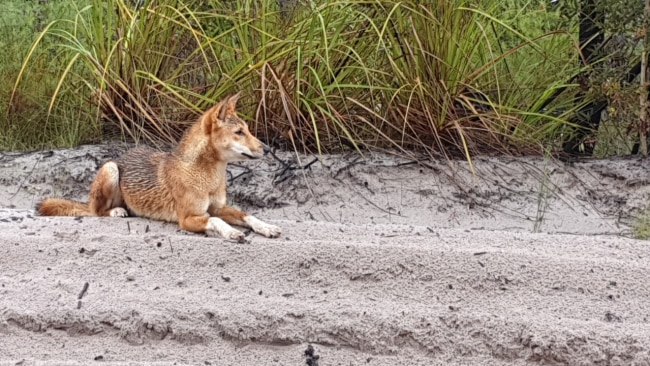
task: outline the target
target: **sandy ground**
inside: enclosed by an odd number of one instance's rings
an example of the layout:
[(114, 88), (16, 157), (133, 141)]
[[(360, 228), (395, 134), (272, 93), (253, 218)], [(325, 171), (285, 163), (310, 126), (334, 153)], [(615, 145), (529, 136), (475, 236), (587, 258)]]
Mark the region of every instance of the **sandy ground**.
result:
[(32, 207), (42, 197), (56, 195), (85, 200), (89, 185), (99, 164), (119, 154), (125, 147), (104, 145), (26, 154), (0, 153), (0, 365), (86, 364), (229, 365), (482, 365), (495, 364), (650, 365), (650, 245), (630, 238), (630, 225), (650, 200), (650, 161), (641, 159), (593, 160), (567, 164), (536, 158), (487, 158), (475, 160), (478, 178), (471, 175), (466, 162), (427, 162), (423, 164), (382, 154), (313, 157), (285, 154), (250, 163), (230, 166), (230, 201), (283, 228), (283, 237), (271, 240), (249, 233), (247, 243), (239, 244), (182, 231), (173, 225), (137, 218), (48, 218), (35, 216)]

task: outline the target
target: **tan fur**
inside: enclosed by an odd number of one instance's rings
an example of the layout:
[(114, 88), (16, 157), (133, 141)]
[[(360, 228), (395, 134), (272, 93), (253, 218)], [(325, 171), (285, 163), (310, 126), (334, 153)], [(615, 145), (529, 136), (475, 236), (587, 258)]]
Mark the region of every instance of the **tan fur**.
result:
[(88, 204), (80, 202), (56, 198), (49, 198), (43, 200), (37, 204), (36, 209), (39, 214), (45, 216), (94, 216), (90, 210)]
[(223, 235), (231, 239), (242, 240), (244, 235), (226, 224), (250, 227), (255, 231), (270, 237), (281, 235), (278, 227), (264, 223), (245, 213), (226, 205), (226, 165), (231, 161), (262, 158), (263, 147), (260, 141), (251, 134), (245, 122), (237, 116), (235, 105), (239, 95), (223, 100), (202, 115), (181, 140), (176, 148), (170, 153), (158, 152), (145, 148), (137, 148), (128, 151), (117, 160), (108, 162), (101, 167), (90, 189), (89, 204), (56, 198), (43, 199), (35, 208), (41, 216), (123, 216), (127, 213), (120, 208), (126, 208), (131, 215), (178, 223), (181, 228), (189, 231)]

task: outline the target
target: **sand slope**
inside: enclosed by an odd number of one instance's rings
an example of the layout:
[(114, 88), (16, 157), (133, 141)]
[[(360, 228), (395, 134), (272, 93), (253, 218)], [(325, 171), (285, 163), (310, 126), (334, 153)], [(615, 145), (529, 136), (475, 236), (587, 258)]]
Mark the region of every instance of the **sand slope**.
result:
[[(247, 244), (240, 244), (183, 232), (174, 225), (136, 218), (36, 218), (29, 209), (55, 175), (61, 179), (61, 171), (21, 169), (17, 157), (5, 165), (4, 209), (0, 209), (0, 365), (89, 364), (99, 360), (106, 364), (305, 365), (307, 344), (314, 345), (318, 365), (543, 364), (605, 365), (650, 364), (650, 246), (645, 242), (607, 234), (613, 231), (630, 232), (626, 222), (647, 197), (643, 160), (617, 161), (602, 171), (618, 173), (611, 178), (587, 179), (580, 171), (594, 174), (595, 168), (565, 166), (546, 162), (485, 160), (479, 169), (513, 169), (502, 185), (479, 179), (464, 197), (453, 185), (442, 183), (451, 176), (426, 170), (383, 157), (364, 164), (328, 161), (304, 172), (269, 161), (249, 172), (247, 164), (232, 167), (232, 199), (284, 229), (281, 239), (268, 239), (249, 233)], [(534, 175), (514, 169), (516, 165), (547, 172), (551, 188), (543, 218), (539, 220)], [(83, 198), (83, 186), (92, 178), (93, 160), (80, 158), (75, 164), (47, 164), (72, 171), (87, 163), (73, 182), (59, 185)], [(50, 158), (79, 153), (79, 149), (55, 152)], [(585, 187), (599, 194), (576, 198)], [(536, 219), (540, 223), (542, 233), (532, 233)], [(629, 216), (608, 214), (605, 206)], [(491, 196), (484, 192), (511, 189)], [(606, 201), (607, 194), (624, 199)], [(89, 288), (78, 300), (86, 282)]]
[[(330, 223), (277, 221), (285, 230), (285, 238), (274, 240), (251, 235), (246, 245), (177, 232), (173, 225), (155, 224), (143, 219), (33, 218), (26, 212), (13, 211), (0, 226), (3, 233), (18, 225), (21, 232), (4, 235), (0, 266), (2, 273), (1, 331), (14, 345), (3, 349), (3, 359), (68, 359), (83, 362), (101, 354), (106, 361), (182, 361), (193, 364), (224, 359), (232, 364), (269, 363), (276, 358), (280, 364), (300, 364), (306, 343), (315, 343), (323, 364), (362, 364), (373, 358), (372, 364), (395, 364), (395, 357), (414, 363), (430, 360), (463, 362), (464, 357), (476, 362), (541, 361), (583, 364), (641, 361), (650, 362), (650, 292), (646, 289), (650, 271), (648, 244), (626, 239), (478, 231), (431, 230), (420, 226), (382, 225), (343, 225)], [(90, 284), (79, 309), (78, 296), (86, 281)]]

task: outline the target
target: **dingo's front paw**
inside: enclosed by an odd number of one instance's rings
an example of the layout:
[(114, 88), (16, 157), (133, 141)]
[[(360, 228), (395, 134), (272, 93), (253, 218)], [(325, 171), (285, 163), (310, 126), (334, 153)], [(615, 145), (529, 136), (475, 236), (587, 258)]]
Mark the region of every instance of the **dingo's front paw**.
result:
[(248, 215), (243, 219), (255, 232), (270, 238), (275, 238), (281, 236), (281, 229), (277, 226), (265, 223), (258, 219), (253, 216)]
[(269, 224), (265, 224), (264, 226), (257, 229), (254, 231), (256, 232), (270, 238), (276, 238), (280, 236), (281, 234), (281, 228), (277, 226)]
[(205, 232), (208, 236), (217, 237), (222, 237), (227, 239), (236, 241), (243, 242), (245, 238), (245, 234), (242, 232), (233, 228), (228, 224), (222, 220), (214, 217), (209, 219)]
[(112, 209), (111, 209), (109, 213), (110, 216), (113, 217), (126, 217), (128, 216), (128, 212), (124, 208), (120, 207), (116, 207)]
[(239, 242), (244, 242), (245, 240), (245, 234), (239, 230), (233, 229), (223, 235), (228, 239), (233, 240)]
[(234, 229), (231, 228), (231, 229), (223, 231), (224, 232), (219, 232), (215, 230), (206, 230), (205, 232), (208, 236), (213, 237), (222, 237), (226, 239), (235, 241), (239, 242), (243, 242), (245, 239), (245, 234), (242, 232), (238, 230)]

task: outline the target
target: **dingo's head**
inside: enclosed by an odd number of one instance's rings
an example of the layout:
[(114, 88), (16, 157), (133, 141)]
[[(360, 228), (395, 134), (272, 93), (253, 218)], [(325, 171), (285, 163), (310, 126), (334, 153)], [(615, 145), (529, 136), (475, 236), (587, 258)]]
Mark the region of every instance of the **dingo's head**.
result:
[(221, 160), (228, 162), (233, 161), (253, 159), (260, 159), (263, 155), (263, 146), (261, 142), (251, 134), (245, 121), (238, 116), (235, 109), (236, 102), (239, 98), (239, 93), (220, 102), (205, 113), (201, 118), (201, 126), (205, 134), (209, 136), (209, 143), (217, 154)]

